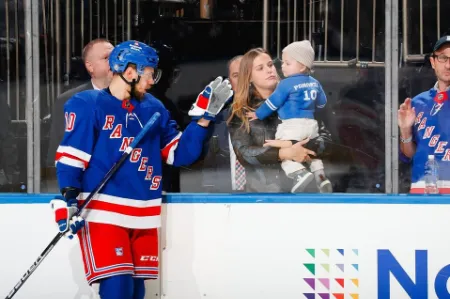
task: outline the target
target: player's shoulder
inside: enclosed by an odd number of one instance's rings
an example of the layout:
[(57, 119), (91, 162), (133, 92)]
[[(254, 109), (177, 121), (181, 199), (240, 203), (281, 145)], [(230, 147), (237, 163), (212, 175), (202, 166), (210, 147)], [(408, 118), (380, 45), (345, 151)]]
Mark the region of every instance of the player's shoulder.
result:
[(97, 90), (91, 89), (93, 90), (86, 90), (79, 92), (75, 94), (66, 102), (64, 106), (67, 108), (77, 108), (83, 110), (93, 109), (97, 103), (98, 99), (102, 97), (103, 90)]
[(67, 100), (69, 99), (80, 92), (87, 90), (93, 89), (92, 83), (91, 82), (87, 82), (85, 83), (80, 85), (76, 87), (70, 89), (61, 94), (56, 98), (59, 100)]

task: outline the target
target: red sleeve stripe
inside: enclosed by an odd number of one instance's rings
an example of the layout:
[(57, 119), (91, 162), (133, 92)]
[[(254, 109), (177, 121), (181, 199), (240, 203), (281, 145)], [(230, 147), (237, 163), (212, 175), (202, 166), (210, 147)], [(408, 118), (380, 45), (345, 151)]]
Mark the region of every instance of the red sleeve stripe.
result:
[(89, 162), (91, 158), (91, 155), (86, 152), (83, 151), (78, 149), (71, 146), (59, 146), (57, 150), (57, 153), (66, 153), (78, 158), (79, 160)]
[(88, 167), (88, 162), (82, 160), (69, 154), (65, 153), (61, 153), (57, 152), (56, 154), (55, 161), (55, 166), (58, 162), (60, 163), (74, 167), (80, 168), (84, 170), (85, 169)]
[(174, 161), (174, 154), (176, 149), (178, 145), (179, 140), (182, 134), (180, 131), (177, 136), (168, 143), (161, 151), (162, 158), (165, 163), (169, 165), (172, 165)]

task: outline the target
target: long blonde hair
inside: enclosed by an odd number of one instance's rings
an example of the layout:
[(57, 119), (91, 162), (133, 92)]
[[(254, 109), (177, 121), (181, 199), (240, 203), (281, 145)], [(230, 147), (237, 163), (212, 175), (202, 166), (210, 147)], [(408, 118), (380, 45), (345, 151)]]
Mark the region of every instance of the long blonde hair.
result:
[(242, 121), (241, 129), (243, 126), (248, 133), (250, 129), (249, 121), (245, 114), (248, 111), (253, 111), (255, 107), (250, 107), (249, 102), (252, 97), (260, 97), (259, 93), (257, 92), (255, 88), (251, 88), (251, 78), (253, 67), (253, 63), (256, 57), (262, 54), (270, 55), (265, 49), (261, 48), (255, 48), (248, 51), (242, 58), (240, 63), (238, 81), (236, 90), (231, 108), (231, 113), (227, 121), (228, 125), (235, 116)]

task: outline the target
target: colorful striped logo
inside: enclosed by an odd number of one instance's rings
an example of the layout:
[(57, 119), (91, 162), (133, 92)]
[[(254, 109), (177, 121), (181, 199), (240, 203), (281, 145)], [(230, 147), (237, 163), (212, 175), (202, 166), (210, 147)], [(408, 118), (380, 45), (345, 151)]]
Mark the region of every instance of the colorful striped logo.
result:
[(358, 259), (359, 253), (358, 249), (315, 249), (309, 248), (304, 251), (305, 262), (303, 265), (304, 274), (303, 279), (305, 286), (302, 290), (308, 290), (303, 293), (305, 299), (359, 299), (359, 268)]

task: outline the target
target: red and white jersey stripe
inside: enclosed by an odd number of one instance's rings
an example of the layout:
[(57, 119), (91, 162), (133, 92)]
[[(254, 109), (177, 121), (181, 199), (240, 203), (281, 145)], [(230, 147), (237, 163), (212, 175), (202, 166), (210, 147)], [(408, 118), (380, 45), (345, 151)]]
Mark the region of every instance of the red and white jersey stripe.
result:
[[(126, 228), (141, 229), (157, 228), (161, 226), (161, 198), (146, 200), (139, 200), (103, 194), (97, 194), (89, 203), (83, 211), (81, 215), (86, 221), (90, 222), (103, 223), (121, 226)], [(78, 198), (81, 205), (90, 193), (81, 193)]]
[(88, 166), (89, 162), (91, 158), (91, 155), (85, 152), (70, 146), (64, 146), (60, 145), (57, 150), (55, 158), (55, 167), (59, 163), (83, 169), (84, 171)]
[(168, 143), (167, 144), (161, 151), (162, 158), (165, 163), (169, 165), (173, 165), (174, 159), (175, 151), (177, 147), (182, 134), (180, 131), (172, 140)]

